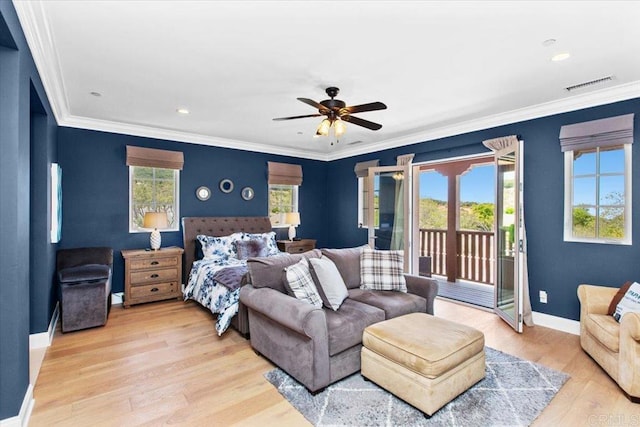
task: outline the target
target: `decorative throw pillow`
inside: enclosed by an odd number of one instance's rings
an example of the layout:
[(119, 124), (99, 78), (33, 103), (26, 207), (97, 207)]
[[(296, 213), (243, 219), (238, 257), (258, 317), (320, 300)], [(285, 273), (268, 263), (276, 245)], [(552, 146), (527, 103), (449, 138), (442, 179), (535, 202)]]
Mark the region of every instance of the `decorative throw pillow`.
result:
[(614, 315), (617, 306), (620, 302), (628, 290), (632, 283), (631, 281), (626, 281), (623, 285), (617, 292), (610, 303), (607, 313), (609, 315)]
[(266, 243), (267, 252), (265, 256), (270, 256), (278, 254), (282, 252), (278, 249), (276, 239), (276, 233), (273, 231), (269, 232), (263, 233), (241, 233), (240, 240), (244, 240), (265, 239)]
[(319, 295), (309, 270), (309, 265), (306, 258), (302, 258), (299, 262), (284, 269), (286, 282), (294, 297), (302, 301), (304, 301), (318, 308), (322, 307), (322, 300)]
[(361, 256), (361, 289), (378, 290), (389, 290), (407, 292), (406, 282), (404, 277), (403, 270), (404, 266), (403, 251), (399, 250), (388, 251), (363, 248)]
[(337, 311), (343, 302), (348, 296), (348, 291), (345, 283), (335, 264), (328, 257), (324, 256), (319, 259), (315, 258), (309, 259), (310, 271), (316, 285), (321, 298), (325, 306), (335, 311)]
[(234, 255), (233, 240), (233, 235), (216, 237), (204, 235), (197, 235), (197, 238), (201, 246), (204, 259), (205, 258), (221, 258), (226, 259)]
[(640, 283), (633, 282), (617, 306), (614, 315), (614, 317), (619, 323), (625, 314), (629, 312), (633, 312), (640, 313)]
[(237, 259), (242, 260), (254, 257), (262, 257), (267, 256), (268, 251), (267, 247), (267, 243), (265, 238), (258, 238), (260, 239), (245, 240), (241, 240), (234, 242), (236, 249), (236, 253)]

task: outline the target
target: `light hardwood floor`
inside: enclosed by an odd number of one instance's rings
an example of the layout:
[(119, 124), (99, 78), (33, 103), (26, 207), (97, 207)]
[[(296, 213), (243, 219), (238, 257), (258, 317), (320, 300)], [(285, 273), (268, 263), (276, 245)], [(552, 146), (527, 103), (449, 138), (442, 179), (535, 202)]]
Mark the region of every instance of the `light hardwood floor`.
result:
[[(30, 426), (120, 426), (177, 424), (199, 426), (256, 425), (296, 426), (309, 424), (262, 376), (274, 366), (251, 350), (249, 342), (232, 330), (219, 337), (214, 333), (214, 316), (193, 302), (167, 301), (125, 308), (114, 306), (105, 327), (65, 334), (57, 330), (51, 347), (47, 351), (34, 389), (35, 405), (30, 422)], [(494, 314), (441, 300), (436, 300), (436, 315), (473, 326), (485, 332), (486, 345), (567, 373), (572, 376), (533, 425), (540, 426), (623, 426), (640, 425), (640, 405), (630, 403), (613, 381), (581, 350), (578, 337), (542, 327), (527, 328), (524, 334), (516, 334)]]

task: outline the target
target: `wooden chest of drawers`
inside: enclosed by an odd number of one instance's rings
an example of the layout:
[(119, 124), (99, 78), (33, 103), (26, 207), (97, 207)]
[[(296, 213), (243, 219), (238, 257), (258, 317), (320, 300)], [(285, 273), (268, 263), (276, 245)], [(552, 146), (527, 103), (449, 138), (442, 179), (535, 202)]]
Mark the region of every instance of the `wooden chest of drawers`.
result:
[(126, 308), (132, 305), (142, 303), (176, 298), (182, 299), (181, 285), (182, 269), (182, 259), (183, 249), (178, 247), (167, 247), (156, 251), (138, 250), (121, 250), (122, 255), (125, 261), (125, 288), (123, 306)]
[(315, 249), (316, 240), (312, 239), (302, 239), (300, 240), (291, 241), (289, 240), (281, 240), (277, 241), (278, 248), (282, 251), (294, 254), (296, 253), (300, 253)]

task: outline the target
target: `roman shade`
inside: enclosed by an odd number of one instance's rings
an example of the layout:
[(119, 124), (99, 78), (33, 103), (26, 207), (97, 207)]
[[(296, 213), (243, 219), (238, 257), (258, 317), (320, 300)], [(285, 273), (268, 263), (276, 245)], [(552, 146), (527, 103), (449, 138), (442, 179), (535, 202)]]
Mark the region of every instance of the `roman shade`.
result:
[(505, 136), (491, 139), (483, 141), (483, 145), (493, 151), (499, 151), (515, 144), (518, 142), (518, 137), (515, 135), (508, 135), (510, 136)]
[(585, 122), (562, 126), (559, 134), (561, 150), (563, 152), (577, 150), (586, 150), (598, 147), (607, 147), (633, 143), (633, 124), (634, 114), (628, 114), (619, 116)]
[(268, 162), (268, 184), (293, 185), (301, 185), (303, 178), (302, 169), (301, 165), (272, 162)]
[(168, 169), (183, 170), (184, 157), (182, 152), (173, 151), (132, 146), (126, 146), (126, 162), (127, 166), (131, 166), (150, 167)]
[(416, 154), (413, 153), (409, 154), (401, 155), (397, 156), (397, 166), (405, 166), (411, 164), (415, 155)]
[(355, 167), (354, 168), (355, 175), (359, 178), (368, 176), (368, 169), (371, 167), (375, 167), (379, 166), (379, 160), (375, 159), (377, 160), (373, 160), (362, 162), (356, 163)]

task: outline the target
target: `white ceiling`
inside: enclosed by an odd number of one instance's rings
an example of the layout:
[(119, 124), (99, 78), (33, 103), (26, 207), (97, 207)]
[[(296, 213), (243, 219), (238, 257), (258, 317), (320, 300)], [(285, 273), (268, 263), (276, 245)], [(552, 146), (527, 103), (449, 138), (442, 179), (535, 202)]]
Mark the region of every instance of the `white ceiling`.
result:
[[(507, 2), (333, 1), (101, 1), (13, 0), (59, 125), (69, 126), (326, 160), (330, 160), (518, 121), (640, 96), (640, 1)], [(320, 118), (273, 122), (274, 117), (312, 114), (317, 111), (295, 98), (326, 99), (325, 87), (339, 86), (339, 98), (351, 106), (381, 100), (389, 109), (354, 115), (384, 125), (380, 131), (371, 131), (351, 124), (338, 144), (330, 145), (330, 138), (312, 138)], [(612, 81), (569, 92), (564, 88), (608, 76), (614, 76)], [(559, 52), (569, 52), (572, 57), (559, 63), (549, 60)], [(176, 108), (189, 108), (190, 115), (177, 115)], [(542, 44), (548, 38), (557, 40), (550, 47)]]

